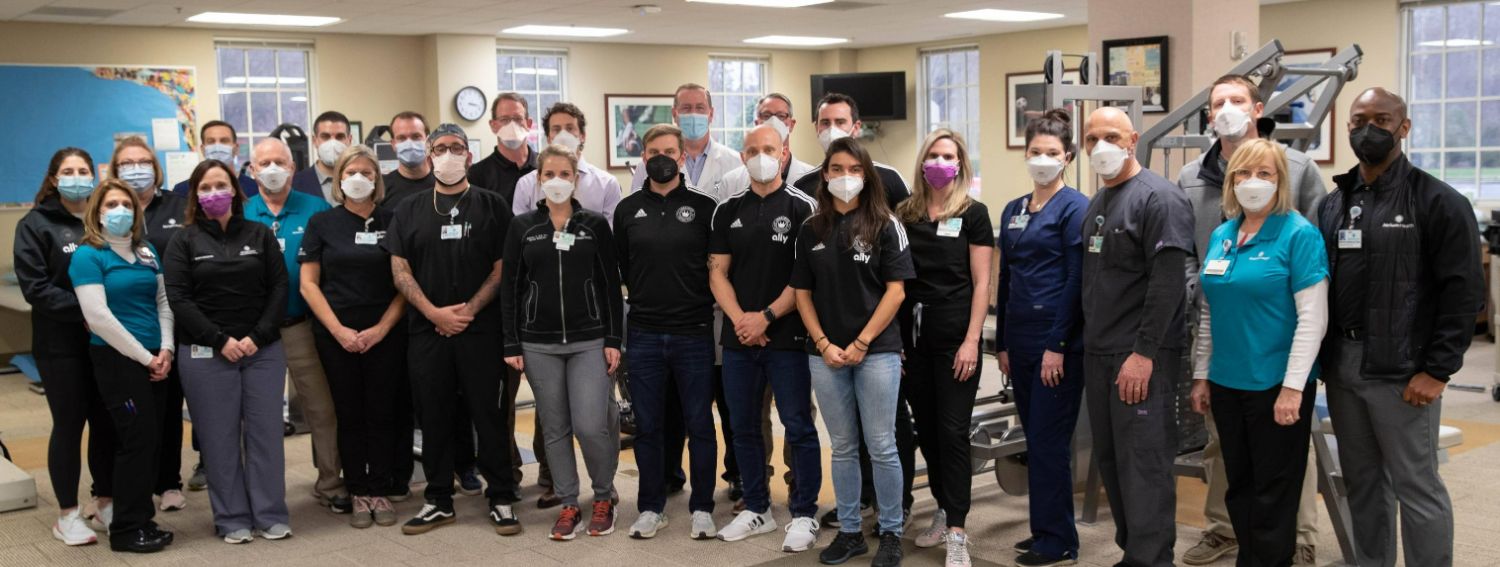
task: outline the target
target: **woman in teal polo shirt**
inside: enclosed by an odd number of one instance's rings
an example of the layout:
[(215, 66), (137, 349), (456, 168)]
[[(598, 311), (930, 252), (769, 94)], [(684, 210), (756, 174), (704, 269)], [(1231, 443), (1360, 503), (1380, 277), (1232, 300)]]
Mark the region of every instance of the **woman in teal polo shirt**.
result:
[(1241, 542), (1238, 565), (1290, 565), (1296, 546), (1296, 518), (1302, 481), (1306, 469), (1312, 407), (1315, 398), (1316, 356), (1327, 325), (1328, 262), (1319, 230), (1293, 210), (1284, 151), (1275, 141), (1255, 140), (1240, 146), (1230, 159), (1222, 200), (1227, 221), (1212, 233), (1200, 278), (1207, 305), (1201, 310), (1195, 350), (1196, 373), (1191, 395), (1193, 410), (1205, 414), (1211, 407), (1220, 435), (1228, 482), (1225, 500), (1237, 539)]

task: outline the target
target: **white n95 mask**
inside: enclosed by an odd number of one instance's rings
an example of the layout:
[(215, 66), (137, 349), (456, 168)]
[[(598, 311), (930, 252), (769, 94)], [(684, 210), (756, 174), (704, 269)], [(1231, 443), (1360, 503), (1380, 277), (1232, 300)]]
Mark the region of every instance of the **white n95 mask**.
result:
[(550, 143), (563, 146), (576, 153), (579, 149), (582, 143), (578, 137), (569, 131), (563, 130), (552, 136)]
[(290, 172), (279, 165), (273, 164), (260, 168), (257, 173), (256, 178), (259, 183), (261, 188), (272, 194), (277, 194), (285, 189), (290, 176)]
[(1116, 177), (1122, 170), (1129, 154), (1125, 149), (1103, 140), (1097, 142), (1090, 156), (1090, 165), (1103, 179), (1110, 179)]
[(554, 178), (548, 180), (542, 184), (542, 190), (547, 200), (555, 204), (560, 204), (568, 202), (571, 198), (575, 188), (574, 183), (566, 179), (558, 178)]
[(1237, 184), (1234, 188), (1234, 197), (1245, 212), (1257, 213), (1265, 209), (1274, 199), (1277, 189), (1277, 185), (1267, 180), (1256, 178), (1250, 178)]
[(319, 145), (317, 149), (318, 158), (323, 165), (330, 167), (334, 166), (341, 154), (348, 148), (347, 144), (335, 139), (330, 139)]
[(500, 129), (497, 133), (500, 142), (508, 149), (515, 150), (523, 146), (528, 138), (529, 132), (524, 126), (516, 122), (511, 122)]
[(354, 174), (341, 180), (340, 184), (340, 188), (345, 197), (358, 202), (362, 202), (368, 199), (373, 193), (376, 185), (369, 179), (360, 174)]
[(747, 171), (754, 181), (761, 183), (767, 183), (775, 179), (780, 172), (780, 163), (778, 159), (768, 154), (758, 154), (745, 162)]
[(835, 141), (839, 139), (849, 137), (850, 133), (840, 129), (835, 126), (831, 126), (819, 133), (818, 138), (820, 144), (826, 153), (829, 146)]
[(828, 182), (827, 187), (828, 191), (836, 198), (845, 203), (849, 203), (859, 196), (863, 189), (864, 185), (864, 177), (848, 175), (834, 178)]
[(1232, 141), (1237, 141), (1243, 138), (1247, 133), (1250, 120), (1250, 115), (1238, 106), (1226, 101), (1216, 112), (1213, 126), (1216, 134), (1225, 139)]
[(1050, 184), (1060, 175), (1064, 167), (1063, 162), (1053, 157), (1045, 155), (1038, 155), (1026, 161), (1028, 173), (1036, 184), (1041, 185)]

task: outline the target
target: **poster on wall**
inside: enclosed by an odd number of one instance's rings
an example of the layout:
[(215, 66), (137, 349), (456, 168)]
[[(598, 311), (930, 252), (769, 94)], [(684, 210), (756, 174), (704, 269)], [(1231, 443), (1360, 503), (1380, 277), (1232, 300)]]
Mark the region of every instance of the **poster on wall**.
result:
[(673, 123), (672, 110), (674, 97), (670, 95), (617, 95), (605, 94), (607, 117), (606, 133), (608, 169), (629, 169), (640, 163), (644, 147), (644, 135), (653, 125)]
[[(1043, 73), (1012, 73), (1006, 75), (1007, 131), (1007, 147), (1011, 149), (1023, 149), (1025, 145), (1025, 132), (1029, 121), (1041, 118), (1045, 113), (1045, 77)], [(1078, 116), (1075, 101), (1067, 101), (1064, 109), (1068, 111), (1072, 119), (1075, 141), (1082, 141), (1079, 135), (1081, 120)], [(1063, 84), (1080, 84), (1080, 75), (1078, 70), (1066, 70), (1063, 76)]]
[[(0, 64), (0, 120), (10, 131), (26, 138), (26, 144), (12, 144), (8, 151), (0, 153), (0, 203), (30, 203), (42, 179), (53, 152), (62, 147), (79, 147), (89, 152), (96, 163), (108, 163), (119, 133), (142, 134), (152, 148), (179, 148), (191, 151), (199, 148), (195, 106), (196, 72), (190, 67), (21, 65)], [(160, 150), (157, 158), (166, 163), (168, 150)]]
[[(1335, 103), (1329, 107), (1329, 114), (1320, 125), (1318, 134), (1309, 144), (1304, 153), (1320, 164), (1332, 164), (1334, 159), (1334, 145), (1333, 128), (1336, 121), (1337, 108)], [(1327, 90), (1328, 82), (1324, 81), (1304, 95), (1291, 102), (1281, 111), (1271, 117), (1279, 124), (1304, 124), (1308, 119), (1308, 114)], [(1282, 56), (1281, 63), (1286, 67), (1318, 67), (1337, 54), (1336, 47), (1310, 50), (1288, 51)], [(1273, 98), (1288, 89), (1304, 75), (1285, 74), (1276, 86)]]
[(1104, 56), (1102, 73), (1108, 85), (1144, 86), (1143, 112), (1165, 112), (1169, 106), (1169, 79), (1168, 36), (1157, 36), (1103, 41)]

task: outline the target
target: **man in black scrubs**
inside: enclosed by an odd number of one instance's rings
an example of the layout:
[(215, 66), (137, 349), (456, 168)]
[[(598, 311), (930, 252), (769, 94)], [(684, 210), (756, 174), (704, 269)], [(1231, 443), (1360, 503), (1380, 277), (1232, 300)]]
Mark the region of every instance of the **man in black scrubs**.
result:
[(394, 116), (390, 121), (391, 143), (398, 157), (398, 168), (384, 176), (384, 183), (386, 191), (382, 204), (388, 207), (396, 204), (408, 197), (432, 188), (435, 182), (431, 166), (427, 159), (427, 138), (430, 132), (423, 115), (413, 111), (403, 111)]
[(509, 202), (513, 200), (516, 182), (522, 177), (535, 170), (535, 152), (528, 143), (528, 137), (533, 125), (527, 100), (517, 93), (500, 93), (492, 104), (492, 118), (488, 123), (499, 142), (492, 154), (480, 161), (472, 164), (469, 173), (470, 180), (475, 186), (496, 192)]
[(1172, 467), (1177, 448), (1175, 396), (1184, 347), (1185, 263), (1193, 244), (1193, 213), (1184, 192), (1173, 183), (1144, 168), (1133, 158), (1138, 136), (1128, 116), (1115, 107), (1104, 107), (1092, 112), (1085, 126), (1085, 144), (1093, 170), (1102, 177), (1103, 187), (1091, 201), (1084, 220), (1083, 298), (1085, 395), (1093, 439), (1093, 457), (1099, 468), (1116, 524), (1116, 542), (1124, 551), (1124, 563), (1135, 566), (1171, 566), (1174, 559), (1176, 493)]
[(464, 131), (454, 124), (442, 124), (428, 137), (428, 152), (437, 186), (398, 203), (387, 239), (396, 287), (409, 301), (410, 368), (424, 434), (424, 471), (429, 481), (422, 510), (402, 528), (405, 534), (420, 534), (453, 521), (453, 410), (459, 402), (459, 390), (479, 434), (479, 468), (488, 483), (490, 517), (498, 534), (513, 535), (522, 529), (511, 505), (519, 500), (508, 444), (511, 432), (504, 415), (513, 408), (498, 405), (506, 376), (500, 348), (500, 308), (493, 304), (500, 284), (502, 241), (512, 217), (509, 203), (497, 194), (472, 186), (466, 175), (471, 159)]

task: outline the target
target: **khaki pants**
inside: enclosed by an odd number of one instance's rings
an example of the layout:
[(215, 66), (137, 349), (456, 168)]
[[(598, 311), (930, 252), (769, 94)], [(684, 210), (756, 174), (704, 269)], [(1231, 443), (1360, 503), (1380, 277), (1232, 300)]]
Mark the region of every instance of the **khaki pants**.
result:
[(343, 484), (337, 442), (337, 424), (333, 400), (326, 377), (316, 350), (310, 320), (280, 329), (286, 355), (287, 372), (296, 392), (304, 418), (311, 430), (314, 460), (319, 475), (314, 488), (314, 495), (322, 499), (348, 496)]
[[(1222, 458), (1217, 429), (1210, 411), (1205, 418), (1209, 434), (1209, 440), (1203, 451), (1203, 464), (1207, 478), (1208, 492), (1204, 511), (1207, 521), (1206, 533), (1233, 540), (1235, 536), (1225, 502), (1225, 496), (1228, 482)], [(1316, 496), (1318, 483), (1315, 456), (1311, 454), (1303, 482), (1297, 519), (1297, 545), (1316, 546), (1318, 537)]]

